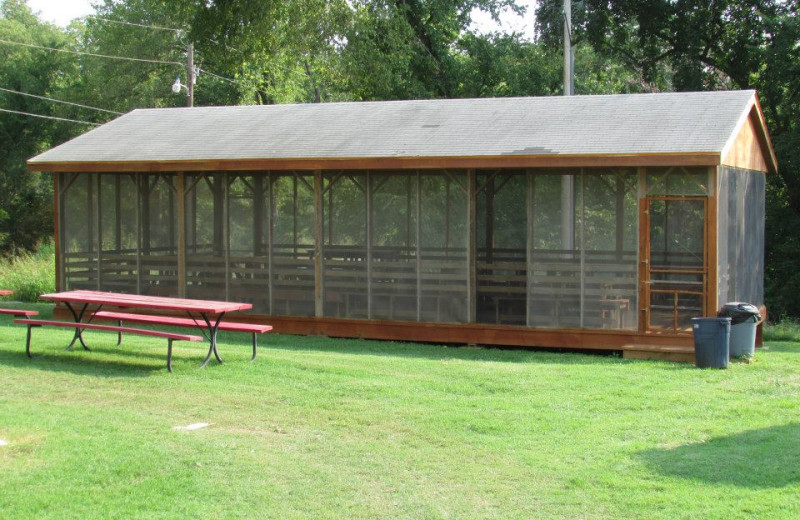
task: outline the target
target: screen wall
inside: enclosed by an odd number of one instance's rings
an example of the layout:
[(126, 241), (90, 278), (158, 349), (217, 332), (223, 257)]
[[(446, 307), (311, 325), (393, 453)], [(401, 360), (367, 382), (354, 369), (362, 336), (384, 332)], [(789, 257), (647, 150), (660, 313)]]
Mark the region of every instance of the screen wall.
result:
[(179, 295), (250, 302), (258, 314), (430, 322), (475, 322), (554, 328), (635, 329), (636, 322), (639, 176), (635, 170), (606, 169), (555, 171), (515, 170), (323, 171), (317, 177), (311, 171), (238, 172), (169, 174), (60, 174), (62, 289), (88, 288), (145, 294)]

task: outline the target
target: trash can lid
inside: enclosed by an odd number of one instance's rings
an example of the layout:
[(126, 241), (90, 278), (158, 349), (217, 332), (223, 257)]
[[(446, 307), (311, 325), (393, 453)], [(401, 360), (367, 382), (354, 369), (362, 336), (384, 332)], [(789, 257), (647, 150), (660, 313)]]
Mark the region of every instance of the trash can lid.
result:
[(761, 319), (760, 311), (756, 306), (745, 302), (730, 302), (723, 305), (718, 315), (732, 318), (733, 324), (743, 323), (751, 318), (756, 317), (756, 321)]

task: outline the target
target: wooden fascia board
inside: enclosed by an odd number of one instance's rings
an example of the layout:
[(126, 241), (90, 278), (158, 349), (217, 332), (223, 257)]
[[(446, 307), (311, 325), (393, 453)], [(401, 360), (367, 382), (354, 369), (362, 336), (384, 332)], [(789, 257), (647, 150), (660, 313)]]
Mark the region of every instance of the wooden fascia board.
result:
[(469, 169), (497, 168), (622, 167), (658, 166), (714, 166), (720, 164), (721, 156), (719, 152), (694, 152), (690, 153), (581, 155), (531, 155), (442, 157), (380, 158), (303, 158), (161, 161), (89, 162), (27, 162), (29, 171), (46, 172), (156, 172), (195, 171), (224, 171), (364, 169), (433, 169), (450, 168)]
[(759, 139), (764, 150), (770, 167), (770, 173), (777, 173), (778, 167), (778, 161), (766, 122), (765, 117), (758, 98), (757, 94), (753, 96), (755, 100), (754, 109), (751, 115), (754, 119), (756, 126), (759, 130)]

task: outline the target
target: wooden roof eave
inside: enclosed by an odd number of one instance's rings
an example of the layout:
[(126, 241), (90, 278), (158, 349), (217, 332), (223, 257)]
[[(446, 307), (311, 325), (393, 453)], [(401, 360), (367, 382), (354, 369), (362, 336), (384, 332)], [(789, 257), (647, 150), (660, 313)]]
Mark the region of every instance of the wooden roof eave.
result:
[(439, 157), (389, 157), (347, 158), (215, 159), (164, 161), (146, 161), (82, 162), (78, 161), (62, 162), (27, 162), (28, 171), (41, 172), (133, 172), (226, 171), (290, 170), (393, 169), (413, 169), (474, 168), (478, 169), (495, 168), (564, 168), (670, 166), (715, 166), (721, 164), (721, 154), (717, 152), (706, 152), (632, 154), (522, 155)]

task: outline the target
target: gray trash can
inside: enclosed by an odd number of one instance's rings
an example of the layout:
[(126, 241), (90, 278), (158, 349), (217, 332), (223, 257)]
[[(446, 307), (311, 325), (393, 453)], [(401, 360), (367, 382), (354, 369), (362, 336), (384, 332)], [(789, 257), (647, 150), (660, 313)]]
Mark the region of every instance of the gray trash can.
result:
[(698, 368), (727, 368), (729, 359), (729, 342), (731, 323), (731, 318), (725, 317), (710, 318), (691, 318), (695, 345), (695, 363)]
[(752, 357), (755, 352), (755, 342), (757, 325), (761, 318), (760, 312), (756, 306), (742, 302), (732, 302), (724, 304), (717, 316), (731, 318), (730, 344), (730, 358), (744, 357), (747, 356)]

